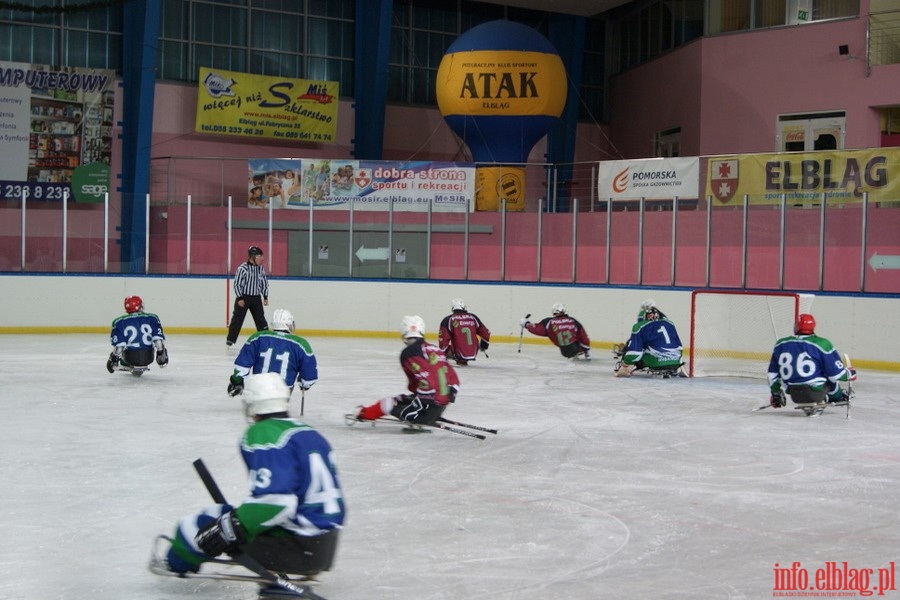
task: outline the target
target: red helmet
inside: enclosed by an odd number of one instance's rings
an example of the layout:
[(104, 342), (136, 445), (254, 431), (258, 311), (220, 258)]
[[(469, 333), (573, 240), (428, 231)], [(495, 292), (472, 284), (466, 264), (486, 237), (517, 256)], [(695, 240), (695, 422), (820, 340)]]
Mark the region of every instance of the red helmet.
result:
[(131, 314), (132, 313), (139, 312), (143, 310), (143, 304), (142, 299), (138, 296), (128, 296), (124, 301), (124, 307), (127, 313)]
[(814, 317), (810, 314), (803, 313), (798, 316), (794, 328), (795, 335), (809, 335), (814, 334), (816, 323)]

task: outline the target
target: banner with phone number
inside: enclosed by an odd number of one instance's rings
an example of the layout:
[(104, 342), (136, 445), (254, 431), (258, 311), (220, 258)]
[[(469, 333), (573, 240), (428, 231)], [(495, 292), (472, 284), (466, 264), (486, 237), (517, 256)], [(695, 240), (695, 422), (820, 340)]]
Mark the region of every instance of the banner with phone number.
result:
[(390, 208), (399, 211), (465, 212), (469, 209), (475, 193), (475, 166), (469, 163), (434, 162), (430, 161), (370, 161), (315, 159), (250, 159), (248, 163), (248, 195), (247, 206), (251, 208), (307, 209), (312, 205), (315, 210), (326, 209), (352, 210), (384, 211)]
[(336, 141), (337, 127), (339, 83), (330, 81), (295, 79), (257, 75), (201, 67), (199, 74), (199, 85), (196, 112), (195, 129), (197, 133), (308, 142), (331, 143)]

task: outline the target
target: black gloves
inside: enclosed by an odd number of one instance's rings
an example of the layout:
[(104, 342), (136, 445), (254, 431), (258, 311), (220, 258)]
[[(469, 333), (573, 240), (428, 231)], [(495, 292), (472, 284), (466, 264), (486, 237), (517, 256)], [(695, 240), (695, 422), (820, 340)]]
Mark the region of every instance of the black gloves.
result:
[(489, 347), (489, 343), (487, 340), (481, 339), (480, 342), (479, 346), (482, 351), (486, 351)]
[(113, 373), (116, 367), (120, 364), (119, 358), (115, 352), (111, 353), (107, 362), (106, 367), (109, 373)]
[(199, 531), (195, 537), (195, 542), (208, 556), (215, 557), (225, 552), (229, 552), (247, 541), (247, 534), (234, 511), (225, 514)]
[(244, 386), (244, 381), (242, 377), (238, 375), (230, 375), (230, 382), (227, 388), (227, 393), (233, 397), (239, 395), (243, 392)]
[(157, 351), (156, 358), (156, 362), (161, 368), (166, 366), (168, 363), (168, 356), (167, 349), (164, 347)]
[(774, 408), (780, 408), (785, 406), (785, 397), (781, 394), (772, 393), (770, 397), (770, 405)]

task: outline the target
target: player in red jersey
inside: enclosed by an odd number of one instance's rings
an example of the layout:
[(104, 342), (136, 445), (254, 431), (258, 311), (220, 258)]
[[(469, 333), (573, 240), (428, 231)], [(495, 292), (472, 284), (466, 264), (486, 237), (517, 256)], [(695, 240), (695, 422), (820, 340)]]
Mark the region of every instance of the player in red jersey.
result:
[(547, 337), (552, 343), (558, 347), (562, 355), (567, 358), (572, 358), (580, 356), (587, 360), (591, 359), (590, 340), (586, 331), (579, 321), (568, 315), (565, 305), (557, 303), (552, 306), (553, 316), (542, 319), (539, 323), (533, 324), (526, 318), (522, 318), (521, 325), (534, 335)]
[(438, 344), (449, 360), (455, 360), (457, 365), (465, 366), (469, 361), (475, 360), (479, 349), (486, 352), (489, 346), (490, 331), (476, 315), (468, 311), (464, 301), (460, 298), (452, 299), (452, 313), (443, 319), (440, 324)]
[(424, 341), (425, 325), (420, 316), (408, 316), (403, 318), (401, 336), (406, 346), (401, 353), (400, 362), (408, 382), (407, 389), (409, 393), (382, 399), (375, 403), (358, 409), (356, 419), (360, 421), (371, 421), (387, 415), (393, 416), (400, 420), (416, 424), (433, 425), (442, 415), (447, 405), (455, 401), (459, 388), (459, 380), (455, 371), (440, 348)]

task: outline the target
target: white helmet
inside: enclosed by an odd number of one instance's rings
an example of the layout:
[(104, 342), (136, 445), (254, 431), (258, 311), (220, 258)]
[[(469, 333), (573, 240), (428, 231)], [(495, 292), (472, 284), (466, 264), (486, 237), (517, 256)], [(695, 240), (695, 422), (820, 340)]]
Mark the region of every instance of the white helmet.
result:
[(275, 309), (273, 316), (273, 330), (278, 331), (285, 331), (290, 333), (294, 331), (295, 325), (294, 317), (291, 312), (285, 309)]
[(555, 303), (552, 307), (552, 313), (554, 316), (563, 315), (567, 314), (567, 309), (565, 305), (561, 303)]
[(241, 395), (246, 415), (250, 417), (275, 413), (287, 412), (291, 391), (278, 373), (269, 372), (247, 376), (244, 381), (244, 389)]
[(656, 308), (656, 304), (654, 300), (652, 299), (646, 299), (641, 305), (641, 310), (645, 311), (651, 308)]
[(460, 298), (456, 298), (451, 301), (451, 307), (454, 312), (458, 310), (465, 311), (466, 307), (464, 300)]
[(424, 339), (425, 331), (425, 324), (423, 319), (418, 316), (404, 316), (401, 325), (401, 337), (405, 340), (412, 338)]

